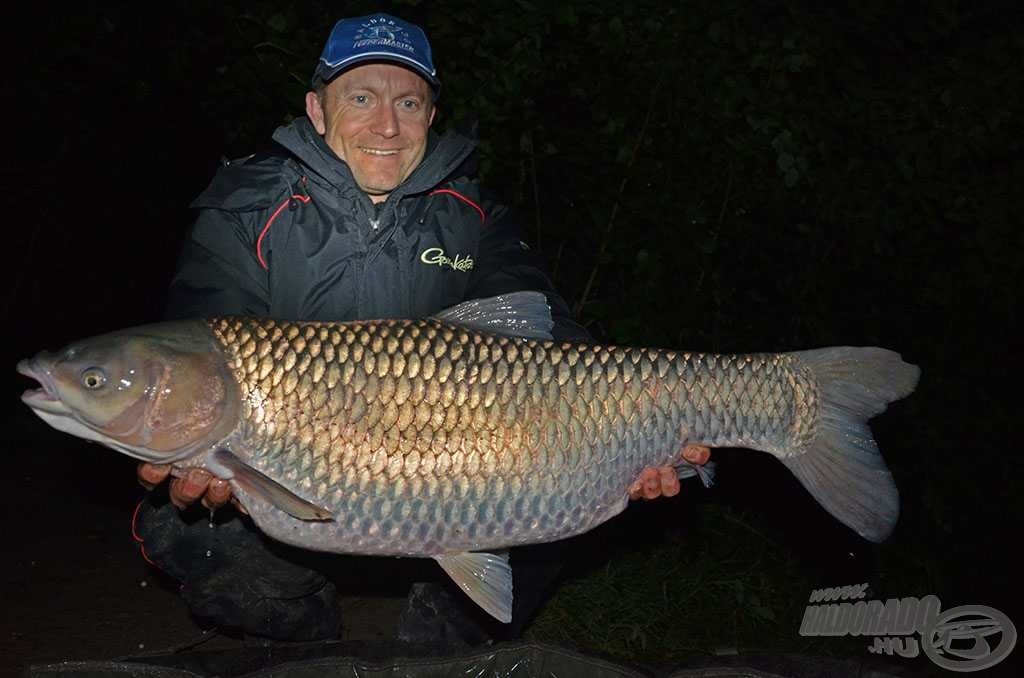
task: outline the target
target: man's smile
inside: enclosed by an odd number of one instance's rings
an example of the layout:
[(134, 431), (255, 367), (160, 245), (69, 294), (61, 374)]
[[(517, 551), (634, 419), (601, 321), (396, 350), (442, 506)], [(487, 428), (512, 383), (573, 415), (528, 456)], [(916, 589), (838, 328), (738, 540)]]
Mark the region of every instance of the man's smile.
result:
[(397, 155), (401, 149), (379, 149), (364, 147), (360, 147), (360, 150), (364, 153), (371, 155), (378, 156), (386, 156)]

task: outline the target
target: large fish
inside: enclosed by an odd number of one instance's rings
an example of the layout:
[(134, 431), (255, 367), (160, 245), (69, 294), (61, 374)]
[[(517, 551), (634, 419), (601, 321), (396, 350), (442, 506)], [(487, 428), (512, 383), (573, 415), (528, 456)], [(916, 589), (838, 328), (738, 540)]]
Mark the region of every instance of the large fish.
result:
[(920, 370), (886, 349), (843, 347), (778, 354), (724, 355), (551, 341), (551, 317), (543, 294), (526, 292), (464, 303), (428, 319), (348, 322), (296, 322), (245, 317), (226, 317), (153, 324), (96, 337), (19, 363), (18, 370), (43, 386), (25, 393), (22, 400), (51, 426), (146, 461), (204, 468), (227, 481), (260, 529), (282, 542), (325, 552), (435, 558), (469, 596), (500, 621), (510, 621), (512, 589), (506, 547), (555, 540), (587, 531), (625, 510), (629, 487), (645, 467), (678, 464), (685, 443), (749, 448), (773, 453), (833, 515), (867, 539), (880, 541), (890, 534), (898, 515), (898, 493), (865, 422), (914, 389)]

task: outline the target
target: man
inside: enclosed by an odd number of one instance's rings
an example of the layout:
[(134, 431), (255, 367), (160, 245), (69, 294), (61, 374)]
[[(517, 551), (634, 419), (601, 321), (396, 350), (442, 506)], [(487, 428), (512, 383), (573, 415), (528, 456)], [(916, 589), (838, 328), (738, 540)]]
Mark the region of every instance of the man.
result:
[[(328, 38), (305, 100), (306, 117), (275, 131), (273, 151), (225, 165), (192, 205), (200, 210), (170, 289), (168, 317), (242, 314), (304, 320), (349, 320), (388, 317), (423, 317), (468, 299), (521, 290), (545, 292), (553, 313), (555, 339), (589, 341), (588, 333), (571, 319), (568, 309), (534, 259), (508, 209), (487, 196), (470, 174), (473, 143), (453, 131), (439, 136), (430, 131), (440, 87), (425, 34), (417, 27), (385, 13), (339, 21)], [(332, 585), (318, 570), (324, 558), (263, 539), (244, 518), (184, 521), (178, 512), (198, 500), (211, 511), (231, 500), (228, 484), (199, 469), (170, 482), (169, 505), (154, 492), (139, 506), (133, 526), (144, 555), (183, 583), (182, 594), (195, 614), (255, 635), (297, 640), (335, 637), (339, 622)], [(538, 547), (526, 558), (511, 554), (517, 600), (509, 633), (516, 636), (535, 609), (559, 568), (551, 547)], [(647, 469), (631, 490), (633, 498), (676, 494), (680, 487), (675, 469)], [(141, 464), (139, 478), (149, 488), (168, 478), (169, 467)], [(695, 465), (707, 462), (707, 448), (687, 448), (684, 458)], [(458, 596), (460, 607), (473, 607)]]

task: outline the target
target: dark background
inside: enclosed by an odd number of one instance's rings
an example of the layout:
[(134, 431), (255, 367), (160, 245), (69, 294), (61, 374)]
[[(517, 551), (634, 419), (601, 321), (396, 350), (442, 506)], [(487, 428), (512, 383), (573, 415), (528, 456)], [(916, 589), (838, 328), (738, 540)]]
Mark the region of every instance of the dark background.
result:
[[(16, 398), (27, 385), (12, 369), (17, 359), (83, 336), (157, 319), (180, 245), (192, 220), (187, 204), (208, 183), (220, 159), (259, 151), (275, 127), (302, 113), (302, 95), (324, 39), (336, 19), (385, 8), (426, 27), (443, 86), (438, 126), (477, 127), (482, 173), (488, 185), (519, 209), (529, 237), (579, 318), (603, 341), (715, 351), (780, 351), (839, 344), (886, 346), (923, 368), (919, 390), (875, 421), (874, 430), (901, 489), (903, 514), (893, 538), (881, 546), (867, 545), (821, 511), (781, 466), (765, 455), (723, 450), (719, 487), (636, 509), (583, 545), (571, 571), (584, 576), (639, 542), (754, 540), (722, 527), (735, 517), (767, 540), (793, 570), (774, 583), (729, 592), (697, 586), (689, 592), (741, 615), (784, 599), (794, 590), (869, 581), (877, 598), (937, 594), (945, 606), (984, 604), (1000, 608), (1019, 623), (1020, 445), (1012, 422), (1020, 419), (1019, 294), (1022, 282), (1021, 163), (1024, 43), (1016, 3), (978, 2), (647, 1), (575, 3), (481, 0), (474, 2), (325, 3), (238, 2), (18, 8), (7, 24), (4, 270), (0, 299), (7, 330), (9, 464), (19, 489), (4, 509), (6, 522), (24, 526), (28, 501), (79, 513), (99, 504), (118, 516), (137, 499), (133, 462), (94, 447), (47, 435)], [(750, 628), (754, 636), (776, 627), (793, 637), (800, 619), (768, 612)], [(651, 651), (638, 641), (624, 641), (619, 657)], [(17, 529), (17, 548), (31, 549), (36, 531)], [(48, 531), (60, 535), (62, 513), (50, 508)], [(725, 568), (710, 551), (693, 567)], [(16, 479), (29, 456), (34, 486)], [(733, 642), (712, 637), (694, 653)], [(588, 646), (585, 628), (568, 640)]]

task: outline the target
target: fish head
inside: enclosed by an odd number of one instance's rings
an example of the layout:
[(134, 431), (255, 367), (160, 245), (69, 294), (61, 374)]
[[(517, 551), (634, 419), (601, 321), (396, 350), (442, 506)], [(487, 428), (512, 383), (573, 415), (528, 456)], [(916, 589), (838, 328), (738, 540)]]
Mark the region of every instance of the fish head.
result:
[(210, 448), (231, 434), (237, 422), (239, 390), (211, 333), (200, 320), (144, 326), (76, 342), (55, 353), (43, 352), (18, 364), (18, 371), (38, 381), (41, 388), (27, 390), (21, 400), (53, 428), (102, 444), (142, 460), (157, 463), (173, 463)]

